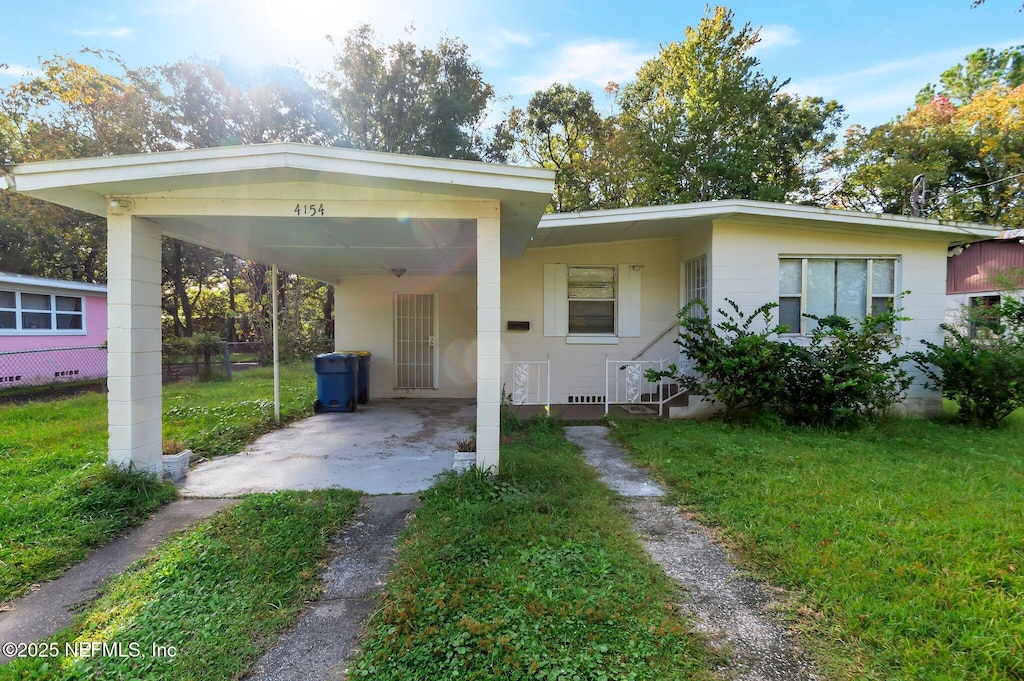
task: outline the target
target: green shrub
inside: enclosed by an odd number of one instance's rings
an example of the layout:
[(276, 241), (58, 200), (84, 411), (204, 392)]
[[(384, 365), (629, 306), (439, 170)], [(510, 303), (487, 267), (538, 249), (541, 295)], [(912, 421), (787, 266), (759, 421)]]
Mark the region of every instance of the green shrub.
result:
[(691, 370), (682, 371), (674, 364), (662, 372), (648, 371), (648, 379), (672, 378), (685, 389), (704, 396), (714, 404), (722, 404), (724, 420), (733, 420), (737, 415), (773, 413), (795, 423), (832, 426), (853, 424), (881, 414), (904, 395), (912, 380), (901, 365), (907, 358), (896, 354), (901, 339), (890, 331), (901, 318), (892, 310), (868, 317), (856, 325), (840, 315), (822, 318), (806, 315), (819, 323), (805, 347), (777, 338), (789, 328), (771, 323), (777, 303), (765, 303), (749, 314), (742, 312), (734, 301), (726, 299), (729, 309), (717, 310), (723, 320), (712, 324), (706, 303), (698, 300), (679, 313), (680, 333), (676, 342), (692, 363)]
[(787, 388), (783, 370), (791, 353), (791, 345), (775, 340), (771, 337), (785, 331), (785, 327), (772, 325), (772, 311), (778, 304), (766, 303), (747, 316), (733, 300), (725, 299), (731, 310), (718, 309), (724, 321), (712, 323), (707, 305), (700, 299), (678, 313), (680, 332), (676, 342), (692, 363), (691, 371), (681, 371), (674, 363), (661, 372), (651, 370), (647, 372), (648, 379), (653, 381), (668, 377), (676, 380), (684, 389), (704, 396), (714, 404), (722, 404), (724, 420), (731, 420), (745, 412), (757, 412), (778, 401)]
[(786, 390), (780, 393), (779, 407), (783, 416), (791, 422), (813, 425), (832, 426), (854, 425), (881, 415), (904, 396), (912, 380), (902, 365), (906, 357), (897, 353), (901, 342), (900, 337), (890, 332), (902, 318), (895, 311), (889, 310), (867, 317), (856, 325), (844, 317), (834, 315), (822, 318), (811, 315), (804, 315), (818, 322), (807, 347), (793, 346), (784, 370)]
[(944, 397), (956, 402), (960, 406), (959, 416), (964, 422), (995, 428), (1005, 417), (1024, 405), (1024, 304), (1013, 298), (1008, 298), (994, 312), (987, 309), (984, 327), (988, 333), (973, 339), (968, 333), (954, 325), (944, 324), (946, 338), (943, 346), (922, 340), (928, 351), (913, 353), (914, 360), (929, 380), (929, 385), (940, 389)]

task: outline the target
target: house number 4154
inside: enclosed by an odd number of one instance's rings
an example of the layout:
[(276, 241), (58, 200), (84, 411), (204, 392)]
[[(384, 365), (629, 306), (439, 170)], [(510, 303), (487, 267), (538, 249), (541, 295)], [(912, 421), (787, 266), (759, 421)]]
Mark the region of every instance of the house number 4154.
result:
[(313, 203), (303, 204), (297, 203), (293, 211), (295, 215), (300, 217), (305, 216), (309, 216), (316, 217), (325, 215), (324, 203), (317, 204)]

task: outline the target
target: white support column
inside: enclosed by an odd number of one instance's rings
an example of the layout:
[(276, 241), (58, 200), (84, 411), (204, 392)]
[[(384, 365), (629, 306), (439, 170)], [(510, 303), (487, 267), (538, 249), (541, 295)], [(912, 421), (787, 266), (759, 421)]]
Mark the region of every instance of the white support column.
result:
[(500, 218), (497, 205), (494, 217), (481, 218), (477, 219), (477, 412), (476, 435), (476, 464), (479, 469), (499, 472), (499, 432), (501, 388), (501, 326)]
[(333, 322), (334, 326), (334, 344), (333, 349), (335, 352), (352, 345), (346, 339), (347, 326), (345, 316), (339, 312), (342, 292), (341, 285), (341, 281), (334, 282), (334, 307), (333, 312), (334, 318)]
[(273, 383), (274, 413), (275, 423), (280, 425), (281, 421), (280, 410), (280, 375), (279, 352), (279, 325), (278, 294), (278, 269), (276, 264), (272, 264), (272, 316), (273, 354)]
[(108, 420), (109, 427), (108, 462), (160, 475), (162, 468), (162, 452), (161, 309), (161, 232), (157, 225), (123, 212), (108, 213)]

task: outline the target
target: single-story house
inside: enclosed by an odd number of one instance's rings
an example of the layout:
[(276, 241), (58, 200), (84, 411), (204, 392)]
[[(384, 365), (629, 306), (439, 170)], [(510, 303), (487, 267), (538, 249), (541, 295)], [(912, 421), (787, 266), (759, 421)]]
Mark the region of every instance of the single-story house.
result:
[[(476, 397), (477, 465), (496, 469), (499, 459), (499, 412), (502, 401), (574, 403), (660, 401), (664, 389), (645, 383), (643, 369), (676, 358), (672, 340), (677, 310), (695, 297), (710, 301), (713, 309), (728, 297), (748, 311), (767, 301), (776, 301), (797, 342), (809, 331), (801, 312), (860, 315), (908, 290), (900, 305), (910, 319), (899, 330), (912, 348), (921, 338), (939, 342), (945, 313), (946, 255), (950, 243), (993, 237), (998, 231), (986, 226), (739, 200), (551, 215), (544, 215), (554, 184), (553, 171), (285, 143), (20, 164), (0, 179), (0, 187), (105, 217), (108, 224), (110, 460), (157, 471), (160, 465), (160, 234), (231, 252), (336, 285), (336, 347), (372, 351), (371, 394), (380, 397)], [(939, 396), (917, 384), (906, 401), (909, 409), (923, 413), (939, 408)]]
[(107, 335), (106, 286), (0, 272), (0, 391), (14, 388), (106, 378), (106, 343)]
[(999, 304), (1005, 295), (1021, 295), (1024, 283), (1024, 229), (1005, 230), (995, 239), (974, 243), (954, 244), (948, 252), (947, 285), (947, 322), (954, 325), (963, 325), (972, 334), (977, 333), (977, 327), (969, 323), (969, 319), (984, 310)]

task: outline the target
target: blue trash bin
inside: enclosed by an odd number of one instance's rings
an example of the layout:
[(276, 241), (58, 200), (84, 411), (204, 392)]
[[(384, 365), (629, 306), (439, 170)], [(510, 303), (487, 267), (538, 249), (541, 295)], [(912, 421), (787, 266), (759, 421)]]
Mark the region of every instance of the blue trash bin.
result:
[(314, 368), (317, 375), (317, 388), (318, 396), (313, 405), (314, 412), (332, 411), (355, 412), (358, 394), (358, 355), (351, 353), (329, 353), (316, 356), (314, 360)]
[(341, 351), (347, 354), (356, 355), (358, 364), (357, 397), (358, 404), (368, 404), (368, 392), (370, 369), (371, 351), (360, 350), (358, 351)]

